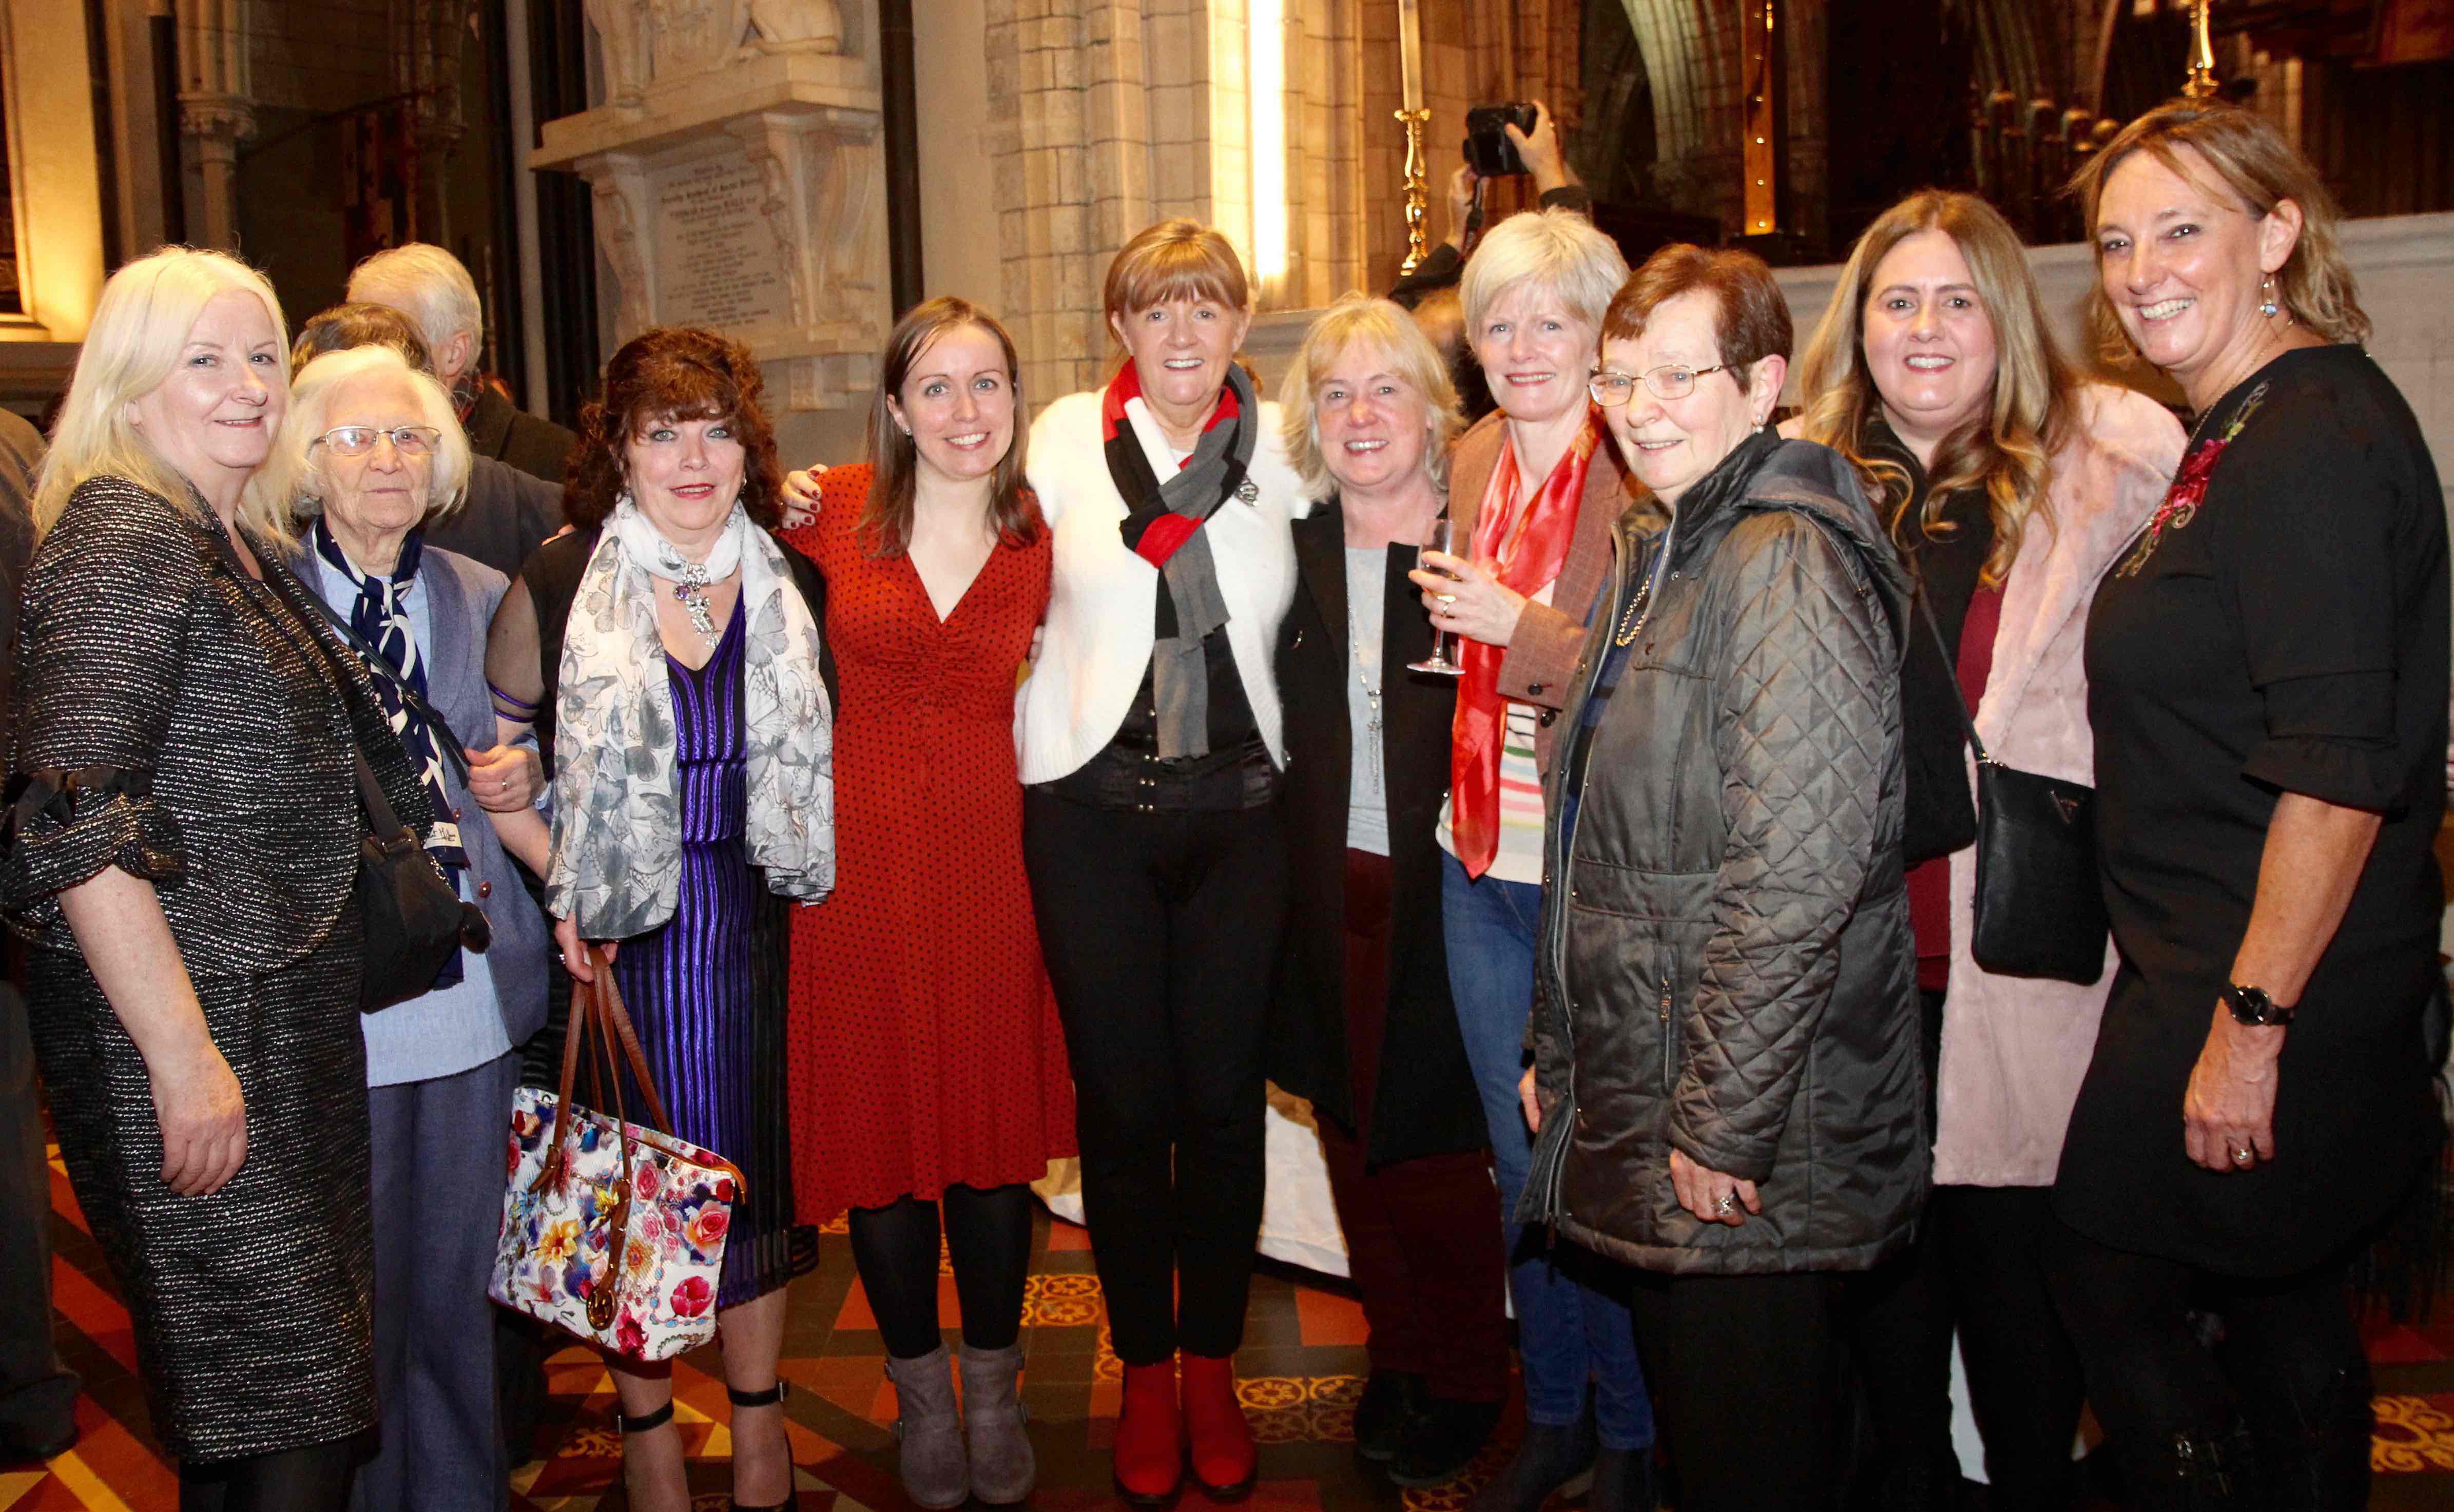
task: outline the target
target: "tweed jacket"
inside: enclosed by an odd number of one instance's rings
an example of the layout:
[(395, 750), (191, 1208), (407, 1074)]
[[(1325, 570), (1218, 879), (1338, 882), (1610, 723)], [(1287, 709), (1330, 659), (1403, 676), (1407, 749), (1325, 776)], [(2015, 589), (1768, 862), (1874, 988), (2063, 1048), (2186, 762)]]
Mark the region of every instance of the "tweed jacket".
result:
[[(1898, 650), (1907, 624), (1907, 579), (1848, 462), (1827, 447), (1758, 433), (1684, 494), (1670, 532), (1646, 538), (1620, 525), (1604, 635), (1591, 641), (1561, 726), (1573, 732), (1546, 783), (1546, 876), (1532, 1025), (1543, 1118), (1518, 1220), (1542, 1223), (1596, 1251), (1652, 1271), (1731, 1275), (1871, 1268), (1908, 1242), (1928, 1184), (1914, 960), (1901, 849), (1905, 814)], [(1762, 1210), (1736, 1226), (1700, 1220), (1679, 1202), (1667, 1169), (1671, 1152), (1758, 1185)], [(1604, 691), (1605, 648), (1624, 642), (1626, 666)], [(1639, 585), (1659, 576), (1649, 602), (1638, 605)]]
[[(1643, 486), (1629, 474), (1615, 443), (1605, 437), (1591, 460), (1570, 547), (1548, 605), (1529, 601), (1523, 608), (1499, 671), (1499, 689), (1502, 696), (1542, 708), (1536, 733), (1537, 771), (1548, 774), (1555, 744), (1558, 719), (1580, 654), (1589, 612), (1611, 568), (1613, 526), (1630, 510), (1640, 532), (1657, 530), (1665, 517)], [(1449, 497), (1457, 540), (1470, 540), (1476, 518), (1507, 439), (1506, 415), (1495, 412), (1473, 426), (1454, 443), (1450, 458)]]
[[(248, 575), (200, 500), (187, 510), (127, 479), (103, 476), (81, 483), (37, 549), (25, 587), (19, 650), (18, 776), (0, 837), (0, 888), (18, 926), (50, 950), (78, 951), (55, 896), (112, 865), (155, 883), (172, 935), (191, 977), (263, 976), (308, 956), (323, 942), (352, 898), (362, 826), (352, 747), (362, 750), (401, 823), (422, 835), (432, 823), (429, 801), (357, 659), (328, 635), (332, 661), (297, 638), (292, 611), (274, 606), (275, 589)], [(248, 543), (269, 576), (283, 571), (275, 545), (252, 536)]]
[[(469, 879), (493, 936), (487, 957), (506, 1034), (513, 1046), (519, 1046), (544, 1023), (547, 1010), (549, 928), (517, 870), (450, 760), (444, 763), (444, 782), (470, 862)], [(494, 745), (494, 715), (484, 674), (489, 626), (509, 583), (501, 572), (429, 543), (421, 556), (416, 584), (427, 596), (432, 644), (419, 648), (427, 666), (428, 699), (464, 744), (482, 750)], [(293, 567), (312, 592), (320, 580), (311, 554), (293, 558)], [(332, 605), (346, 619), (349, 605)]]

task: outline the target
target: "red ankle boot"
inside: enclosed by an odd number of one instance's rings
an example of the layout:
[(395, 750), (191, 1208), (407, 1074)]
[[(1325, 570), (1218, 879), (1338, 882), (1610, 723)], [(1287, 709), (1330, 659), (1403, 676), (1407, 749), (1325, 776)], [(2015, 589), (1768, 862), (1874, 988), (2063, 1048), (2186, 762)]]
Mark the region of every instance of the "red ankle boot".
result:
[(1217, 1500), (1237, 1500), (1252, 1491), (1257, 1478), (1257, 1450), (1237, 1393), (1232, 1359), (1204, 1357), (1187, 1351), (1181, 1355), (1183, 1413), (1194, 1478), (1205, 1493)]
[(1114, 1443), (1114, 1480), (1119, 1495), (1129, 1503), (1143, 1506), (1163, 1505), (1175, 1497), (1179, 1487), (1184, 1459), (1181, 1422), (1177, 1401), (1177, 1361), (1172, 1358), (1151, 1365), (1125, 1365), (1121, 1405)]

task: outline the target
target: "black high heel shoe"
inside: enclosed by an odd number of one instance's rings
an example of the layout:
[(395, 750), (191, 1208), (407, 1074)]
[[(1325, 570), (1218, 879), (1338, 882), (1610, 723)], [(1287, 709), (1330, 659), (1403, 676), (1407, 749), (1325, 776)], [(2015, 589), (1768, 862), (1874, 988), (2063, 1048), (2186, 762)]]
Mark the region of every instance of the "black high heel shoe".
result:
[[(744, 1392), (727, 1386), (727, 1396), (732, 1405), (737, 1408), (780, 1405), (790, 1394), (790, 1382), (779, 1378), (772, 1387), (757, 1391)], [(792, 1512), (797, 1505), (797, 1490), (790, 1490), (784, 1502), (754, 1507), (733, 1499), (730, 1503), (732, 1512)], [(787, 1477), (789, 1482), (794, 1474), (788, 1444)]]

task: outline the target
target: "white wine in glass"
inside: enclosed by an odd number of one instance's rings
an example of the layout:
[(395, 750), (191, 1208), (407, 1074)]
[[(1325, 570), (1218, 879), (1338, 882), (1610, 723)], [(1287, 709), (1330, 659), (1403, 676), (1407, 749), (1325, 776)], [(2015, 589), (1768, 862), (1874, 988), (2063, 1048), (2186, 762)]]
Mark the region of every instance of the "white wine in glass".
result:
[[(1432, 567), (1425, 558), (1429, 553), (1435, 552), (1455, 556), (1454, 526), (1451, 514), (1444, 510), (1432, 524), (1427, 539), (1418, 547), (1418, 570), (1438, 574), (1439, 570)], [(1409, 663), (1408, 670), (1446, 675), (1461, 675), (1462, 668), (1452, 659), (1453, 638), (1451, 634), (1435, 628), (1433, 652), (1429, 658)]]

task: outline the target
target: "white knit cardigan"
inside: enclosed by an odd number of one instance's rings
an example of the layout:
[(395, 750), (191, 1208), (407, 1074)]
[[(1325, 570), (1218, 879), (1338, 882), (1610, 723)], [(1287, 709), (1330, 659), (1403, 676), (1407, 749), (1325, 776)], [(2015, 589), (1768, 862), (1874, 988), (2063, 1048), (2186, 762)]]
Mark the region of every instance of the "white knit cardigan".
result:
[[(1154, 647), (1158, 570), (1126, 547), (1118, 528), (1129, 511), (1109, 474), (1101, 434), (1101, 392), (1086, 391), (1057, 399), (1043, 412), (1030, 432), (1027, 475), (1054, 541), (1053, 581), (1044, 635), (1036, 666), (1017, 691), (1016, 736), (1021, 781), (1032, 785), (1058, 779), (1080, 767), (1114, 738), (1140, 684)], [(1289, 521), (1310, 512), (1302, 485), (1279, 448), (1279, 406), (1263, 401), (1250, 475), (1258, 499), (1227, 501), (1204, 525), (1228, 615), (1228, 641), (1259, 731), (1274, 759), (1284, 765), (1285, 748), (1273, 660), (1279, 626), (1291, 603), (1297, 576)], [(1178, 463), (1156, 427), (1136, 416), (1134, 427), (1157, 477), (1171, 476)]]

